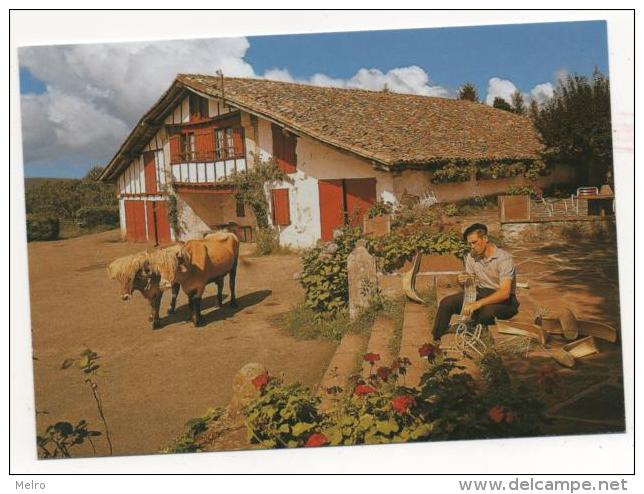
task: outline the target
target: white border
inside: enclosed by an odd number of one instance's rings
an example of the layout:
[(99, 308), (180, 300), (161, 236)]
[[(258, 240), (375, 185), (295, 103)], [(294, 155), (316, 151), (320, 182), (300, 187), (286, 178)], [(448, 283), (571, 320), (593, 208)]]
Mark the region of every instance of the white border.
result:
[[(632, 470), (633, 420), (632, 412), (634, 303), (633, 246), (633, 128), (634, 116), (633, 21), (630, 12), (475, 12), (176, 12), (21, 12), (11, 14), (11, 114), (10, 196), (11, 206), (11, 325), (11, 416), (11, 471), (18, 473), (147, 472), (223, 473), (396, 472), (438, 473), (533, 472), (626, 473)], [(628, 434), (402, 445), (286, 451), (224, 453), (189, 455), (122, 457), (41, 462), (35, 461), (32, 375), (28, 303), (28, 282), (25, 249), (22, 168), (16, 47), (22, 45), (246, 35), (315, 32), (575, 20), (607, 19), (609, 23), (610, 72), (612, 91), (613, 124), (615, 131), (615, 167), (620, 261), (619, 265), (628, 428)], [(90, 481), (94, 492), (109, 492), (126, 481), (115, 477), (93, 480), (78, 477), (61, 482), (53, 478), (45, 479), (50, 484), (80, 489)], [(154, 484), (164, 492), (184, 490), (197, 478), (177, 480), (168, 478)], [(426, 478), (421, 484), (427, 489), (443, 485), (442, 491), (456, 484), (456, 479), (448, 479), (445, 485)], [(403, 488), (385, 481), (377, 483), (380, 489)], [(302, 479), (301, 487), (317, 491), (319, 486)], [(341, 482), (348, 488), (359, 488), (360, 484), (348, 479)], [(217, 479), (206, 480), (205, 484), (217, 489)], [(242, 487), (241, 479), (228, 484), (229, 488)], [(145, 487), (144, 479), (136, 481), (136, 486)], [(6, 386), (6, 373), (1, 385)]]

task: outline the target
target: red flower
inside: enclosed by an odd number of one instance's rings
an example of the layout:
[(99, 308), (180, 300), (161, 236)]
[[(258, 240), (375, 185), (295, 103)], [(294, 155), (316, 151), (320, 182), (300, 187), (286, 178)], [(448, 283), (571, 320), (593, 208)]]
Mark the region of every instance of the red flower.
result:
[(309, 437), (304, 446), (307, 447), (316, 447), (323, 446), (328, 444), (328, 438), (322, 433), (313, 433)]
[(425, 357), (429, 359), (427, 360), (433, 360), (436, 356), (437, 352), (437, 348), (434, 345), (430, 343), (426, 343), (419, 347), (418, 350), (420, 357)]
[(270, 378), (269, 374), (267, 372), (257, 376), (251, 381), (254, 386), (256, 387), (256, 389), (261, 391), (265, 385), (269, 382)]
[(504, 406), (496, 405), (488, 412), (488, 416), (490, 420), (496, 423), (500, 423), (504, 420), (505, 414), (505, 410)]
[(383, 381), (387, 381), (392, 371), (389, 367), (385, 367), (383, 366), (378, 368), (376, 372), (379, 378), (383, 380)]
[(375, 353), (367, 353), (363, 355), (363, 360), (364, 360), (372, 364), (376, 363), (375, 362), (380, 360), (380, 355)]
[(370, 394), (376, 392), (376, 389), (371, 386), (367, 385), (357, 385), (354, 390), (354, 394), (358, 396), (361, 396)]
[(395, 397), (395, 398), (391, 400), (391, 405), (393, 409), (402, 414), (408, 413), (410, 407), (416, 403), (416, 401), (414, 397), (407, 395), (400, 395)]

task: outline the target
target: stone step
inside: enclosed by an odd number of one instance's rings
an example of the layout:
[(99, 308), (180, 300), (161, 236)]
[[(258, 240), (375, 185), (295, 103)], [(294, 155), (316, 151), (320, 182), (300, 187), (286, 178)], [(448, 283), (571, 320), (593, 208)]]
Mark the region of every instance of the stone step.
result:
[(359, 334), (353, 334), (349, 333), (344, 335), (317, 389), (317, 393), (322, 399), (321, 409), (326, 409), (332, 402), (326, 390), (334, 386), (338, 386), (345, 390), (348, 378), (355, 372), (356, 368), (357, 359), (363, 355), (366, 347), (366, 336)]
[(411, 362), (411, 366), (407, 369), (407, 373), (405, 377), (405, 385), (415, 387), (419, 384), (420, 378), (427, 369), (428, 363), (426, 358), (420, 357), (418, 350), (422, 345), (432, 341), (431, 334), (430, 324), (426, 307), (420, 304), (410, 302), (405, 303), (402, 335), (399, 356), (408, 358)]
[[(394, 329), (394, 322), (390, 319), (379, 315), (375, 320), (371, 332), (365, 353), (371, 353), (378, 354), (380, 358), (373, 366), (373, 373), (381, 366), (390, 366), (394, 357), (390, 352), (389, 348)], [(362, 376), (368, 376), (372, 370), (372, 365), (364, 360), (362, 368)]]

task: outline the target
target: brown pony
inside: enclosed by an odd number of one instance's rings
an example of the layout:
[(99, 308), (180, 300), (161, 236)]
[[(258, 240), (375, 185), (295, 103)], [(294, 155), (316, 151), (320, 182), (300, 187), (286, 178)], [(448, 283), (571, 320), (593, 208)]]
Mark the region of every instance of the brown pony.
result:
[(201, 299), (206, 286), (209, 282), (216, 282), (218, 289), (218, 304), (222, 303), (223, 276), (229, 275), (229, 279), (231, 295), (231, 306), (236, 307), (237, 303), (235, 292), (236, 273), (239, 254), (239, 241), (235, 234), (226, 231), (222, 231), (208, 235), (202, 240), (190, 240), (181, 245), (174, 246), (165, 250), (164, 258), (151, 263), (154, 270), (159, 272), (163, 282), (172, 284), (173, 300), (171, 304), (170, 311), (174, 310), (179, 285), (189, 298), (190, 318), (196, 326), (201, 325)]
[(121, 286), (121, 297), (124, 302), (130, 299), (134, 291), (139, 291), (149, 301), (151, 309), (149, 317), (153, 329), (159, 328), (159, 308), (163, 292), (160, 285), (161, 276), (151, 266), (149, 253), (145, 252), (125, 256), (115, 260), (108, 267), (108, 273), (111, 279), (117, 280)]

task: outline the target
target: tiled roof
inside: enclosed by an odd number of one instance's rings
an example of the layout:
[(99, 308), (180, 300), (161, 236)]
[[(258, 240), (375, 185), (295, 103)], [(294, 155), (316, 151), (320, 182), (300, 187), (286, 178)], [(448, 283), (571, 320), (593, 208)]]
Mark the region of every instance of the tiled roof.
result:
[[(385, 167), (426, 164), (448, 160), (482, 160), (535, 159), (541, 149), (535, 130), (528, 118), (490, 107), (484, 104), (452, 99), (350, 89), (341, 89), (257, 79), (225, 77), (223, 81), (223, 97), (231, 105), (279, 123), (300, 135), (305, 135), (373, 161)], [(139, 121), (100, 176), (100, 180), (115, 180), (116, 176), (143, 147), (163, 123), (163, 119), (189, 90), (216, 97), (222, 97), (221, 77), (195, 74), (180, 74), (171, 86)]]
[[(423, 164), (438, 160), (453, 159), (493, 159), (536, 158), (541, 147), (534, 129), (528, 118), (481, 104), (468, 101), (384, 92), (331, 88), (258, 79), (224, 78), (224, 95), (227, 101), (268, 117), (310, 136), (388, 165)], [(178, 76), (178, 81), (189, 87), (212, 96), (221, 97), (221, 79), (213, 76), (183, 74)]]

